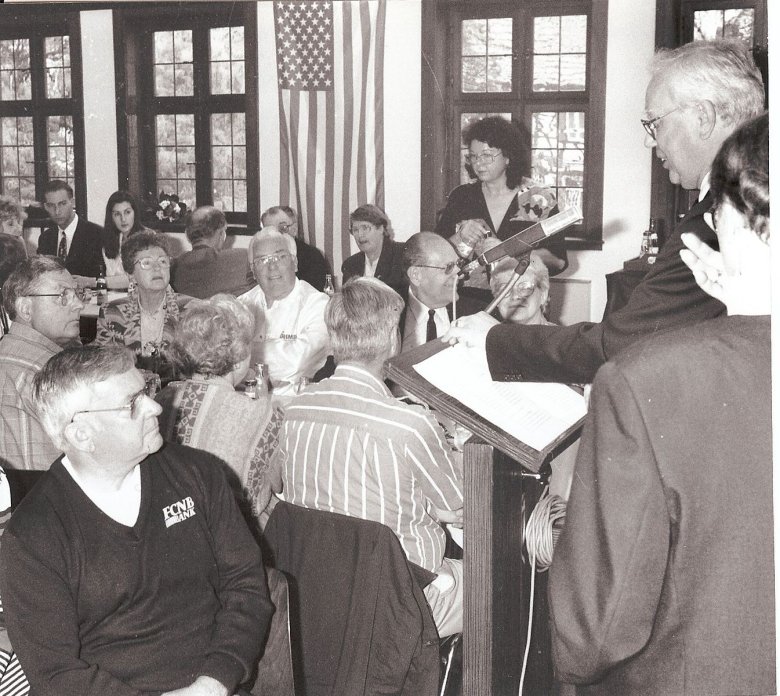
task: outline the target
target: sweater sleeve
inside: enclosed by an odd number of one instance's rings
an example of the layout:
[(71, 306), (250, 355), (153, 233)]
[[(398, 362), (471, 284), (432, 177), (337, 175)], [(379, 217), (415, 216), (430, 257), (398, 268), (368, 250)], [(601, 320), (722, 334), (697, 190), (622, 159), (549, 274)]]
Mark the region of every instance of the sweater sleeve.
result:
[(141, 696), (142, 692), (131, 687), (97, 665), (89, 664), (80, 659), (80, 644), (78, 620), (72, 594), (69, 587), (64, 559), (67, 549), (63, 536), (55, 530), (39, 527), (39, 532), (20, 538), (12, 523), (3, 536), (0, 554), (0, 584), (9, 636), (34, 693), (43, 695), (70, 696)]
[(608, 363), (599, 373), (592, 390), (590, 415), (583, 434), (576, 463), (564, 530), (556, 547), (550, 575), (549, 591), (553, 658), (559, 678), (572, 683), (591, 683), (602, 678), (606, 671), (642, 650), (650, 638), (662, 590), (669, 550), (670, 523), (662, 484), (658, 472), (653, 448), (645, 426), (640, 402), (615, 363)]
[(213, 462), (207, 462), (201, 467), (205, 483), (207, 518), (219, 574), (218, 592), (221, 608), (215, 616), (211, 646), (204, 660), (200, 674), (215, 678), (234, 692), (238, 684), (247, 680), (255, 668), (260, 655), (274, 609), (270, 600), (260, 550), (248, 529), (220, 467)]
[(434, 231), (437, 234), (447, 239), (455, 234), (457, 222), (474, 217), (474, 211), (469, 210), (469, 202), (468, 197), (469, 189), (468, 185), (461, 185), (452, 190), (448, 196), (447, 202), (436, 224)]

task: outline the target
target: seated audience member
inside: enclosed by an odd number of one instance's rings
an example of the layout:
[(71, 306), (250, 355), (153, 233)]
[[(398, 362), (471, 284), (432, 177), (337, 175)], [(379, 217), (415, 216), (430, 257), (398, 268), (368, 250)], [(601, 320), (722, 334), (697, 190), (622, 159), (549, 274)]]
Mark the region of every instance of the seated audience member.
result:
[(586, 694), (735, 695), (775, 694), (775, 601), (773, 547), (770, 334), (771, 281), (767, 114), (744, 125), (725, 141), (713, 164), (710, 183), (714, 206), (711, 218), (721, 252), (714, 251), (694, 234), (684, 234), (682, 256), (702, 289), (725, 304), (727, 315), (654, 337), (629, 349), (599, 370), (594, 384), (563, 531), (554, 553), (549, 586), (554, 661), (560, 678), (580, 685)]
[(57, 259), (44, 256), (33, 256), (18, 265), (3, 285), (3, 300), (5, 309), (12, 321), (9, 333), (0, 340), (0, 465), (18, 469), (47, 469), (61, 453), (47, 436), (30, 403), (30, 387), (33, 376), (51, 357), (69, 345), (79, 345), (79, 318), (89, 291), (81, 290), (73, 277)]
[(72, 187), (63, 180), (51, 180), (44, 186), (44, 207), (49, 216), (55, 224), (43, 230), (38, 238), (38, 254), (55, 256), (60, 259), (68, 270), (80, 284), (88, 286), (93, 285), (103, 263), (103, 250), (102, 230), (99, 226), (78, 215), (75, 211), (75, 201)]
[(446, 591), (430, 585), (425, 590), (439, 634), (443, 636), (462, 631), (462, 562), (444, 558), (445, 534), (439, 522), (459, 522), (463, 513), (462, 462), (460, 455), (451, 451), (436, 420), (420, 407), (403, 404), (394, 398), (382, 381), (383, 362), (397, 353), (400, 343), (398, 324), (404, 305), (398, 293), (374, 278), (355, 278), (328, 301), (326, 321), (337, 367), (333, 376), (307, 388), (285, 410), (279, 450), (285, 500), (293, 504), (345, 514), (384, 523), (396, 533), (409, 560), (430, 571), (453, 578)]
[(174, 292), (169, 284), (170, 272), (169, 242), (163, 234), (150, 231), (136, 233), (127, 239), (121, 250), (123, 266), (130, 279), (128, 297), (101, 306), (97, 322), (96, 345), (117, 344), (124, 345), (136, 353), (138, 366), (158, 372), (164, 380), (173, 376), (164, 353), (172, 339), (181, 310), (191, 298)]
[[(548, 318), (550, 280), (548, 270), (538, 253), (532, 250), (527, 270), (516, 281), (509, 292), (499, 304), (497, 310), (503, 321), (519, 324), (532, 325), (552, 325)], [(518, 263), (518, 259), (506, 257), (490, 265), (489, 276), (489, 284), (493, 298), (497, 297), (507, 283), (513, 276)], [(485, 240), (481, 253), (498, 244), (498, 240), (491, 238)]]
[(149, 232), (153, 231), (142, 225), (140, 210), (134, 197), (126, 191), (115, 191), (109, 198), (106, 205), (104, 226), (102, 231), (103, 247), (103, 255), (107, 284), (110, 289), (124, 289), (128, 287), (129, 280), (122, 263), (121, 254), (121, 247), (130, 235), (142, 231)]
[(227, 234), (227, 222), (223, 212), (212, 206), (202, 206), (189, 213), (185, 233), (193, 248), (177, 257), (174, 261), (171, 272), (171, 284), (176, 291), (196, 298), (205, 299), (219, 293), (227, 293), (237, 296), (251, 289), (253, 281), (246, 250), (237, 248), (233, 249), (223, 249)]
[(326, 282), (326, 275), (332, 273), (328, 261), (318, 248), (305, 242), (300, 230), (296, 211), (288, 206), (274, 206), (265, 211), (260, 218), (263, 227), (273, 226), (280, 232), (290, 235), (295, 240), (298, 263), (297, 276), (300, 280), (304, 280), (317, 290), (324, 290)]
[(655, 149), (672, 182), (688, 190), (699, 190), (699, 197), (665, 242), (654, 265), (633, 291), (626, 305), (610, 313), (601, 323), (581, 322), (565, 326), (529, 326), (497, 322), (483, 312), (464, 319), (451, 329), (446, 339), (463, 341), (472, 346), (485, 346), (492, 379), (504, 381), (519, 380), (589, 384), (600, 366), (639, 340), (657, 333), (720, 316), (726, 310), (721, 302), (702, 291), (680, 258), (681, 234), (692, 232), (708, 243), (716, 242), (703, 217), (713, 203), (709, 194), (710, 167), (719, 147), (741, 124), (763, 113), (765, 96), (762, 78), (748, 48), (740, 42), (723, 40), (695, 41), (671, 50), (659, 49), (650, 65), (651, 79), (645, 93), (645, 109), (641, 121), (645, 131), (645, 146)]
[(10, 321), (2, 302), (2, 287), (6, 280), (19, 264), (21, 264), (27, 257), (27, 253), (22, 239), (16, 236), (0, 233), (0, 337), (9, 332), (10, 326)]
[(404, 243), (392, 241), (392, 229), (389, 218), (379, 207), (371, 204), (365, 204), (354, 210), (350, 215), (350, 230), (360, 251), (346, 259), (342, 266), (342, 282), (346, 283), (350, 278), (363, 276), (374, 277), (384, 282), (405, 298), (408, 291), (408, 279), (403, 264), (403, 255)]
[(442, 237), (430, 232), (418, 232), (408, 239), (403, 252), (403, 263), (409, 282), (409, 289), (406, 308), (401, 318), (402, 351), (406, 351), (443, 335), (448, 331), (455, 312), (460, 316), (470, 314), (485, 308), (471, 298), (463, 298), (463, 302), (458, 301), (457, 285), (458, 279), (458, 256), (453, 246)]
[(256, 318), (255, 337), (253, 344), (252, 361), (267, 364), (275, 394), (292, 394), (301, 378), (311, 378), (324, 364), (329, 353), (328, 337), (323, 316), (328, 296), (318, 291), (305, 281), (296, 278), (296, 246), (291, 236), (280, 232), (274, 227), (267, 226), (253, 236), (249, 249), (249, 257), (257, 284), (252, 290), (240, 296), (239, 300), (251, 308)]
[(253, 514), (259, 518), (271, 499), (271, 483), (268, 465), (278, 443), (281, 412), (272, 407), (270, 396), (251, 399), (234, 390), (246, 374), (249, 367), (251, 342), (254, 332), (254, 319), (250, 310), (230, 295), (217, 295), (206, 301), (192, 301), (184, 312), (176, 329), (170, 352), (178, 373), (187, 379), (171, 383), (155, 396), (163, 410), (159, 418), (161, 434), (165, 440), (192, 446), (212, 453), (228, 464), (235, 474), (229, 480), (237, 479), (237, 493), (240, 499), (246, 500)]
[(27, 250), (26, 242), (23, 236), (23, 222), (28, 217), (20, 203), (13, 199), (4, 196), (0, 196), (0, 235), (5, 235), (20, 239), (24, 246), (25, 250)]
[(145, 394), (144, 379), (134, 366), (132, 354), (121, 346), (68, 349), (51, 359), (34, 380), (33, 398), (47, 433), (64, 454), (21, 501), (5, 531), (0, 552), (0, 580), (9, 636), (35, 693), (105, 696), (109, 694), (236, 694), (254, 670), (272, 614), (260, 551), (242, 518), (218, 460), (206, 452), (162, 441), (156, 422), (161, 407)]

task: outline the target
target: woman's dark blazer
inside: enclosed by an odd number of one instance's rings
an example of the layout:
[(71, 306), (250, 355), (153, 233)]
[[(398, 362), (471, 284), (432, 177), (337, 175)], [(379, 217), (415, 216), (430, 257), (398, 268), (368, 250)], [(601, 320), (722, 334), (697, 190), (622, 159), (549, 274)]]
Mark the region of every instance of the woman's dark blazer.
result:
[[(383, 241), (383, 247), (376, 268), (375, 277), (388, 285), (401, 295), (406, 300), (408, 289), (408, 277), (403, 267), (402, 258), (405, 244), (393, 241), (386, 237)], [(365, 252), (359, 252), (346, 259), (342, 265), (342, 284), (347, 282), (350, 278), (363, 276), (365, 267)]]

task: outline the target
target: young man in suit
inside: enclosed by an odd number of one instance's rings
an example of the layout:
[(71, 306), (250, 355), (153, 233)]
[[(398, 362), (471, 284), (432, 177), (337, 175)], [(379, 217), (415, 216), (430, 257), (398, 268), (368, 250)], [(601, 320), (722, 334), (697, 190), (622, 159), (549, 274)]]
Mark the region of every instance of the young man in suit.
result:
[(38, 244), (38, 254), (57, 256), (61, 260), (72, 275), (85, 277), (93, 280), (97, 277), (104, 262), (102, 252), (102, 228), (79, 216), (75, 210), (75, 201), (72, 187), (66, 182), (61, 180), (52, 180), (47, 183), (44, 189), (44, 207), (55, 225), (46, 229), (41, 233)]

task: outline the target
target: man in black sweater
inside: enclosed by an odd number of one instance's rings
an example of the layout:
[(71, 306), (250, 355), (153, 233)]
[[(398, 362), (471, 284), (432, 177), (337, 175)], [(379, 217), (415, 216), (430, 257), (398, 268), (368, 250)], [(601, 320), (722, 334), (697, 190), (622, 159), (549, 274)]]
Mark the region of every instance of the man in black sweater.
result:
[(5, 531), (0, 556), (0, 582), (9, 635), (35, 694), (137, 696), (175, 692), (176, 696), (226, 696), (248, 693), (240, 686), (248, 681), (260, 654), (273, 610), (268, 594), (260, 551), (243, 521), (218, 460), (204, 452), (163, 442), (156, 421), (161, 408), (146, 393), (144, 381), (124, 347), (88, 347), (65, 350), (47, 363), (33, 381), (33, 400), (48, 434), (65, 453), (19, 505)]

